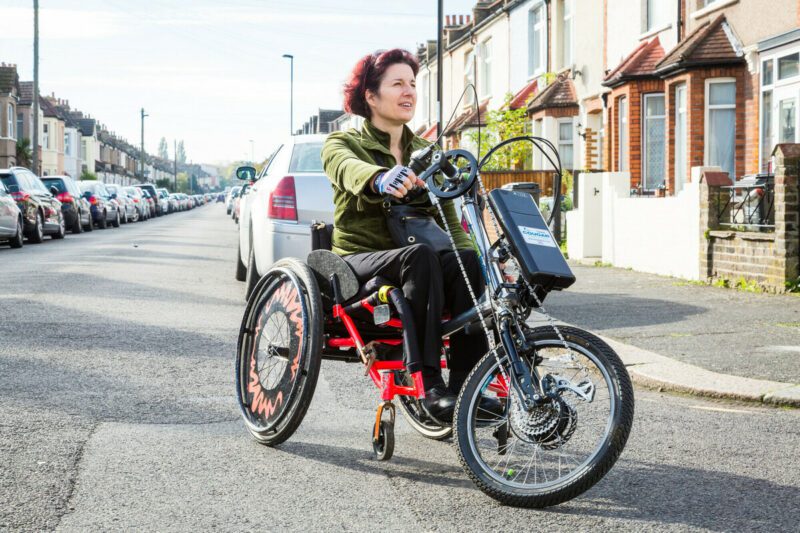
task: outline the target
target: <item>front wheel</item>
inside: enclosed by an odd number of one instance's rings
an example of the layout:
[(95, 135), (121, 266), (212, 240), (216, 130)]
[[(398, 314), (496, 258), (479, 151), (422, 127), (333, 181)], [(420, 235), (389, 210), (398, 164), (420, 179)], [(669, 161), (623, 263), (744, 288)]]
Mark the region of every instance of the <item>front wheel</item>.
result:
[(255, 439), (262, 444), (274, 446), (288, 439), (300, 424), (306, 413), (312, 399), (320, 369), (323, 338), (323, 311), (320, 292), (313, 274), (305, 263), (293, 258), (285, 258), (275, 263), (257, 284), (248, 302), (239, 333), (236, 361), (236, 373), (237, 397), (246, 427)]
[[(502, 503), (515, 506), (540, 508), (558, 504), (576, 497), (597, 483), (611, 468), (623, 450), (632, 426), (634, 407), (633, 389), (625, 367), (615, 352), (596, 336), (576, 328), (561, 327), (563, 342), (550, 326), (527, 330), (528, 352), (519, 355), (529, 366), (533, 364), (533, 373), (548, 398), (543, 404), (526, 409), (507, 385), (508, 361), (500, 347), (497, 356), (490, 352), (478, 363), (466, 381), (458, 400), (454, 417), (457, 447), (460, 459), (469, 476), (483, 492)], [(499, 404), (503, 406), (502, 412), (483, 410), (480, 405)], [(496, 402), (481, 402), (482, 397), (495, 398)], [(499, 358), (505, 370), (500, 371)]]

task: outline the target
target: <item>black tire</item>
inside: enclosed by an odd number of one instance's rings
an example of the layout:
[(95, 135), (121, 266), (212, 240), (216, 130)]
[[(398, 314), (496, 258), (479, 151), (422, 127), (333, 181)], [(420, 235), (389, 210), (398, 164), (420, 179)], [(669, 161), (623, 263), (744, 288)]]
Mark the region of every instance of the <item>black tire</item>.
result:
[(255, 258), (253, 246), (251, 242), (251, 247), (248, 259), (245, 282), (245, 299), (249, 299), (259, 279)]
[(83, 226), (81, 220), (81, 215), (80, 211), (77, 211), (75, 221), (72, 226), (71, 231), (74, 234), (79, 234), (83, 232)]
[(57, 240), (64, 239), (66, 234), (66, 230), (65, 221), (63, 217), (63, 214), (59, 213), (59, 228), (58, 232), (51, 235), (51, 239)]
[[(311, 402), (319, 374), (323, 341), (323, 311), (320, 292), (313, 274), (301, 260), (287, 257), (275, 263), (259, 282), (247, 304), (238, 338), (235, 370), (238, 402), (247, 429), (259, 443), (274, 447), (289, 438), (301, 423)], [(259, 357), (265, 357), (266, 361), (259, 361)]]
[(243, 262), (241, 258), (241, 248), (240, 243), (237, 247), (237, 255), (236, 262), (235, 279), (238, 281), (246, 281), (247, 277), (247, 266)]
[(108, 212), (104, 211), (101, 216), (99, 222), (98, 220), (98, 225), (99, 229), (107, 229), (108, 225), (107, 217), (107, 213)]
[(29, 242), (37, 244), (43, 242), (44, 235), (43, 230), (43, 219), (41, 211), (37, 210), (35, 217), (35, 223), (33, 228), (29, 236)]
[(17, 231), (15, 235), (9, 242), (11, 248), (19, 248), (23, 247), (24, 243), (24, 223), (22, 217), (19, 217), (18, 222)]
[(379, 436), (378, 441), (373, 441), (373, 451), (377, 460), (384, 461), (391, 459), (394, 449), (395, 442), (393, 425), (389, 422), (384, 420), (380, 422), (379, 431)]
[[(615, 352), (604, 342), (588, 332), (573, 327), (560, 327), (560, 331), (573, 352), (593, 364), (596, 374), (582, 374), (576, 359), (564, 363), (558, 358), (537, 362), (536, 370), (545, 376), (548, 368), (569, 372), (570, 380), (587, 376), (580, 383), (592, 382), (592, 400), (582, 404), (575, 393), (559, 391), (556, 398), (543, 406), (541, 411), (518, 414), (516, 420), (507, 406), (504, 415), (489, 420), (476, 418), (481, 394), (497, 373), (497, 358), (490, 352), (478, 363), (467, 379), (458, 400), (454, 416), (456, 433), (455, 440), (460, 460), (470, 477), (483, 492), (504, 504), (522, 507), (539, 508), (555, 505), (576, 497), (597, 483), (611, 468), (623, 450), (632, 426), (634, 410), (633, 389), (625, 367)], [(538, 476), (535, 465), (532, 483), (528, 484), (532, 459), (528, 462), (526, 475), (521, 483), (517, 482), (522, 472), (516, 468), (517, 463), (513, 462), (514, 444), (513, 439), (538, 451), (544, 476)], [(526, 339), (535, 345), (539, 358), (546, 348), (567, 351), (551, 326), (544, 326), (527, 331)], [(492, 435), (494, 429), (495, 454), (503, 456), (506, 463), (493, 468), (488, 438), (480, 438), (476, 433)], [(604, 410), (608, 402), (608, 416), (590, 417), (570, 403), (574, 400), (579, 408)], [(586, 438), (585, 427), (596, 421), (603, 434), (598, 439)], [(559, 453), (557, 476), (547, 476), (547, 468), (555, 468), (555, 460), (546, 463), (544, 454)], [(594, 377), (608, 389), (608, 398), (597, 398)], [(588, 443), (588, 451), (583, 461), (566, 462), (573, 456), (583, 457), (584, 453), (572, 451)], [(575, 464), (575, 468), (562, 476), (562, 456), (566, 451), (565, 469)], [(486, 442), (486, 462), (478, 450), (478, 442)], [(552, 424), (548, 434), (540, 432), (540, 427)], [(505, 435), (497, 435), (503, 424), (508, 424)], [(499, 442), (502, 436), (510, 442), (501, 448)], [(497, 351), (505, 365), (507, 361), (501, 350)], [(503, 474), (494, 471), (499, 467)]]
[(91, 211), (88, 215), (88, 224), (84, 226), (83, 227), (86, 232), (90, 232), (94, 230), (94, 225), (92, 216)]
[(120, 216), (119, 211), (117, 211), (116, 216), (113, 222), (112, 221), (112, 226), (115, 228), (119, 228), (121, 223), (121, 219)]

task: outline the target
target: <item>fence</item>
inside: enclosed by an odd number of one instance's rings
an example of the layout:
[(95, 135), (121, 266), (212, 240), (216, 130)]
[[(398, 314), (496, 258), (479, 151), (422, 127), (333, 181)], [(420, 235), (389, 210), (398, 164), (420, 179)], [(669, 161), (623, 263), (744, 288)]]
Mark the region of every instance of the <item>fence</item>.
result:
[(774, 214), (774, 175), (762, 175), (754, 179), (745, 179), (729, 186), (721, 186), (714, 191), (718, 210), (717, 214), (718, 224), (726, 228), (735, 229), (745, 229), (751, 231), (774, 231), (775, 227)]
[[(542, 197), (552, 196), (555, 176), (553, 170), (524, 170), (520, 171), (485, 171), (481, 173), (482, 180), (487, 190), (499, 188), (508, 183), (521, 182), (533, 182), (539, 185)], [(565, 194), (567, 190), (565, 181), (562, 178), (561, 189), (561, 193)]]

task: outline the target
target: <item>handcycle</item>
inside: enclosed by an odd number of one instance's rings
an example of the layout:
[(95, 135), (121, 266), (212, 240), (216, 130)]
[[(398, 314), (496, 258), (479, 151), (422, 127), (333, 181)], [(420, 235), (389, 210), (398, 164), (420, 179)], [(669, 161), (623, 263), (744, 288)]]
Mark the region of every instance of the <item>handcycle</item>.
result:
[[(377, 460), (390, 460), (394, 450), (395, 400), (409, 424), (425, 437), (440, 441), (452, 436), (461, 462), (470, 478), (485, 493), (502, 503), (525, 507), (545, 507), (569, 500), (590, 488), (608, 472), (622, 452), (631, 429), (634, 409), (633, 388), (622, 361), (605, 342), (588, 332), (557, 323), (544, 312), (543, 301), (550, 291), (567, 288), (575, 280), (531, 194), (499, 189), (486, 193), (480, 178), (480, 168), (496, 150), (512, 141), (529, 140), (541, 151), (551, 150), (558, 162), (557, 150), (545, 138), (513, 138), (494, 147), (480, 162), (468, 150), (439, 150), (435, 144), (413, 154), (411, 167), (426, 184), (432, 202), (444, 220), (439, 199), (462, 198), (462, 212), (481, 264), (486, 289), (479, 300), (467, 282), (475, 307), (457, 316), (444, 316), (442, 367), (447, 368), (450, 335), (461, 330), (485, 334), (490, 350), (471, 371), (458, 397), (452, 425), (436, 419), (423, 406), (424, 390), (411, 315), (402, 291), (378, 276), (361, 286), (344, 260), (330, 251), (330, 226), (318, 224), (312, 228), (314, 248), (305, 261), (295, 258), (280, 259), (261, 277), (248, 300), (238, 338), (236, 365), (237, 397), (247, 429), (258, 442), (273, 447), (288, 439), (300, 425), (311, 402), (323, 359), (360, 363), (381, 394), (372, 431), (372, 447)], [(503, 412), (482, 409), (483, 397), (496, 398)], [(532, 326), (527, 323), (534, 310), (548, 319), (548, 325)], [(555, 207), (560, 189), (560, 164), (548, 157), (556, 168)], [(494, 226), (496, 238), (489, 237), (484, 213)]]

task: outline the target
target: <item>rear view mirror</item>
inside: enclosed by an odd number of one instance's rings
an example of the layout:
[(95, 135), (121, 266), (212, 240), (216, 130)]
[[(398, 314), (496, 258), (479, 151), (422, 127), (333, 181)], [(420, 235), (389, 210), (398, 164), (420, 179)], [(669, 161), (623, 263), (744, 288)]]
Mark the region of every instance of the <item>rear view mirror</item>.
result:
[(55, 186), (51, 186), (49, 190), (55, 196), (59, 194), (59, 191), (57, 187)]
[(256, 175), (256, 169), (251, 166), (242, 166), (237, 168), (236, 175), (239, 180), (247, 181), (251, 181), (255, 179)]

